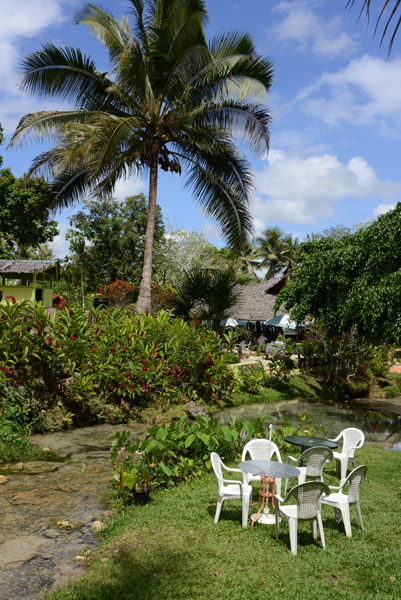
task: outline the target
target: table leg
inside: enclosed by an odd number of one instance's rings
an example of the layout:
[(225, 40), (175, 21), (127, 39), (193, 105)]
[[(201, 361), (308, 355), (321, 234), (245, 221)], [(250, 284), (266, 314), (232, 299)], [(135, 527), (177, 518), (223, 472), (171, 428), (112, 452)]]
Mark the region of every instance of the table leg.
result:
[[(272, 506), (274, 508), (275, 480), (275, 478), (271, 478), (261, 477), (261, 480), (259, 493), (259, 497), (261, 500), (261, 504), (260, 508), (256, 514), (252, 518), (252, 522), (251, 529), (253, 529), (254, 523), (259, 519), (261, 523), (266, 524), (274, 524), (274, 519), (273, 515), (269, 514), (268, 504), (270, 497)], [(267, 484), (269, 484), (268, 491), (266, 489)]]

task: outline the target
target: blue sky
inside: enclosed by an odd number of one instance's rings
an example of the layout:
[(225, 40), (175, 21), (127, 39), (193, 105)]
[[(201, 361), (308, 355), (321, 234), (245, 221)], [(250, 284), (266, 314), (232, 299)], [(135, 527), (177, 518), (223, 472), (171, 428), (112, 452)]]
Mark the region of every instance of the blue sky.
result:
[[(276, 225), (302, 239), (308, 233), (321, 231), (338, 223), (350, 227), (365, 222), (390, 209), (401, 199), (400, 145), (401, 133), (401, 33), (396, 39), (391, 56), (387, 58), (387, 45), (379, 46), (379, 36), (373, 37), (374, 12), (369, 29), (358, 17), (357, 7), (350, 11), (345, 9), (346, 0), (251, 0), (247, 1), (214, 0), (208, 2), (210, 20), (207, 37), (233, 29), (251, 32), (259, 53), (272, 60), (275, 71), (274, 80), (267, 102), (273, 118), (269, 156), (262, 160), (250, 158), (255, 172), (256, 189), (251, 205), (257, 235), (265, 228)], [(24, 96), (17, 89), (18, 65), (23, 56), (36, 49), (46, 40), (76, 46), (93, 57), (101, 71), (108, 71), (107, 57), (101, 44), (95, 41), (84, 26), (72, 26), (73, 14), (83, 3), (78, 0), (0, 0), (0, 119), (5, 130), (6, 140), (0, 151), (4, 158), (4, 166), (10, 166), (17, 176), (28, 169), (32, 158), (43, 149), (33, 143), (22, 148), (6, 150), (7, 141), (22, 115), (38, 110), (60, 108), (61, 104), (49, 100)], [(202, 232), (214, 243), (222, 245), (216, 225), (204, 216), (178, 176), (161, 172), (158, 201), (164, 216), (174, 227)], [(147, 193), (147, 181), (121, 181), (114, 194), (120, 198), (140, 192)], [(67, 213), (58, 214), (61, 234), (54, 242), (55, 255), (63, 257), (67, 249), (63, 236), (69, 215), (79, 209), (78, 205)], [(127, 11), (127, 0), (104, 0), (100, 4), (119, 17)]]

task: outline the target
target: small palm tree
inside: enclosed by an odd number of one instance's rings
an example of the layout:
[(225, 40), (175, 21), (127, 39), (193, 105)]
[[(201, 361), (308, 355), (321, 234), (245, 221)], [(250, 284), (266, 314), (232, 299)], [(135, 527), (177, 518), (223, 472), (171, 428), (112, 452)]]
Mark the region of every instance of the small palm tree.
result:
[[(382, 4), (379, 15), (376, 21), (375, 34), (383, 19), (387, 18), (381, 38), (380, 46), (389, 30), (390, 26), (393, 25), (393, 29), (388, 48), (389, 55), (391, 52), (395, 37), (401, 24), (401, 0), (379, 0)], [(361, 6), (359, 17), (365, 14), (365, 18), (368, 24), (370, 19), (371, 0), (360, 0)], [(347, 5), (346, 6), (351, 8), (355, 5), (355, 0), (348, 0)]]
[(172, 302), (172, 307), (176, 315), (188, 319), (195, 319), (199, 321), (209, 321), (213, 323), (213, 327), (217, 328), (219, 322), (231, 308), (240, 302), (241, 294), (238, 284), (238, 278), (235, 269), (230, 267), (224, 270), (216, 270), (195, 268), (185, 273), (176, 288), (176, 295)]
[(239, 247), (252, 231), (253, 223), (248, 207), (252, 185), (252, 172), (246, 159), (233, 142), (238, 134), (256, 154), (266, 153), (269, 142), (270, 115), (263, 102), (272, 81), (272, 64), (258, 55), (249, 35), (236, 32), (216, 37), (208, 44), (203, 33), (207, 18), (206, 3), (202, 0), (130, 0), (130, 15), (133, 21), (132, 30), (126, 17), (119, 22), (108, 12), (90, 3), (77, 13), (75, 23), (86, 25), (94, 36), (104, 44), (110, 58), (110, 73), (99, 71), (91, 59), (72, 47), (57, 47), (49, 42), (23, 60), (21, 88), (28, 93), (60, 98), (73, 103), (73, 110), (36, 112), (22, 117), (11, 143), (31, 137), (41, 140), (51, 137), (55, 142), (54, 147), (36, 158), (30, 171), (48, 175), (60, 205), (67, 205), (87, 194), (103, 197), (111, 194), (119, 178), (147, 172), (149, 177), (148, 217), (142, 279), (136, 310), (144, 310), (151, 305), (152, 254), (159, 169), (186, 176), (186, 184), (207, 214), (217, 220), (230, 246)]

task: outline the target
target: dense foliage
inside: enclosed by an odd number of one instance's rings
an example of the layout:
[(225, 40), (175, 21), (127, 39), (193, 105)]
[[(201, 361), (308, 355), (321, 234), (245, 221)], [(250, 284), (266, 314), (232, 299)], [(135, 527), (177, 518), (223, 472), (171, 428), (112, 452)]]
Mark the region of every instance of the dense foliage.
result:
[(277, 299), (277, 306), (283, 303), (296, 320), (302, 321), (307, 315), (313, 315), (316, 321), (323, 324), (329, 335), (335, 335), (355, 329), (359, 335), (376, 344), (384, 342), (401, 344), (401, 204), (399, 202), (395, 209), (378, 217), (374, 222), (358, 229), (355, 233), (346, 233), (338, 239), (330, 236), (310, 240), (302, 244), (301, 265), (296, 268), (286, 286), (280, 293)]
[[(0, 172), (0, 258), (9, 259), (18, 256), (23, 256), (31, 248), (52, 240), (58, 232), (56, 227), (57, 223), (50, 219), (50, 213), (55, 203), (55, 197), (50, 191), (49, 186), (43, 179), (39, 178), (15, 177), (9, 168), (2, 168)], [(0, 145), (3, 140), (3, 134), (0, 126)], [(0, 167), (3, 159), (0, 155)], [(27, 254), (26, 258), (31, 258)]]
[(130, 310), (116, 309), (112, 310), (96, 309), (89, 311), (67, 308), (54, 312), (50, 321), (44, 308), (24, 303), (0, 307), (0, 378), (6, 386), (18, 390), (21, 385), (39, 399), (43, 410), (38, 419), (37, 428), (57, 428), (76, 422), (122, 421), (150, 403), (163, 409), (173, 402), (185, 403), (189, 400), (200, 400), (206, 403), (212, 403), (230, 393), (233, 377), (226, 367), (225, 356), (220, 349), (220, 337), (214, 333), (185, 323), (162, 312), (155, 318), (144, 315), (134, 316)]
[[(139, 286), (143, 262), (147, 217), (147, 200), (143, 194), (134, 196), (126, 198), (122, 203), (112, 198), (84, 202), (84, 209), (73, 215), (70, 219), (70, 227), (66, 236), (70, 241), (70, 246), (67, 269), (74, 270), (80, 278), (80, 266), (82, 261), (85, 291), (93, 291), (102, 285), (109, 285), (118, 280), (128, 281)], [(156, 207), (155, 229), (154, 236), (154, 252), (157, 257), (164, 232), (160, 207)], [(84, 245), (80, 253), (80, 240), (84, 240)]]

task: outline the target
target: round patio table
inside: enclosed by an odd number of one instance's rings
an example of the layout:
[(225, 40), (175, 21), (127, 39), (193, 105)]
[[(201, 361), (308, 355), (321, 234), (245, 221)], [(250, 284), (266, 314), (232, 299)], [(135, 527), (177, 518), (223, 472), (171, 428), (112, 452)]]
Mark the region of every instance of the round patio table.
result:
[(274, 509), (275, 482), (277, 478), (289, 478), (298, 477), (300, 473), (299, 469), (291, 465), (275, 461), (270, 461), (259, 459), (240, 462), (238, 466), (243, 471), (250, 474), (261, 476), (259, 495), (259, 499), (257, 503), (261, 502), (260, 508), (256, 514), (252, 516), (252, 529), (256, 521), (263, 524), (275, 524), (275, 516), (269, 512), (268, 504), (269, 498)]
[(338, 445), (336, 442), (323, 438), (308, 436), (291, 435), (284, 437), (284, 441), (290, 444), (301, 447), (301, 455), (306, 449), (317, 446), (322, 446), (326, 447), (330, 449), (334, 449), (338, 447)]

